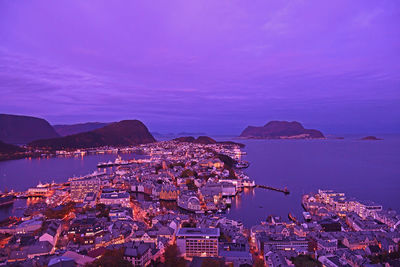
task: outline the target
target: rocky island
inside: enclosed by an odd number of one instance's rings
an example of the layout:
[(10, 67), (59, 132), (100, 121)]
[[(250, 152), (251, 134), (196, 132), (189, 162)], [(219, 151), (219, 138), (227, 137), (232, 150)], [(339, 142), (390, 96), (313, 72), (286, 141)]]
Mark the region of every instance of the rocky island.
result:
[(371, 141), (384, 140), (379, 138), (378, 138), (375, 136), (367, 136), (362, 138), (359, 140)]
[(206, 136), (199, 136), (196, 138), (192, 136), (182, 136), (184, 137), (179, 137), (172, 140), (180, 143), (184, 142), (191, 143), (207, 145), (208, 144), (217, 144), (230, 145), (234, 145), (238, 146), (242, 148), (246, 146), (245, 145), (240, 143), (238, 143), (231, 141), (217, 141), (210, 137)]
[(290, 122), (286, 121), (269, 121), (266, 125), (258, 127), (256, 126), (249, 126), (241, 133), (240, 137), (248, 139), (318, 139), (325, 138), (323, 134), (319, 131), (314, 129), (306, 129), (298, 122), (294, 121)]

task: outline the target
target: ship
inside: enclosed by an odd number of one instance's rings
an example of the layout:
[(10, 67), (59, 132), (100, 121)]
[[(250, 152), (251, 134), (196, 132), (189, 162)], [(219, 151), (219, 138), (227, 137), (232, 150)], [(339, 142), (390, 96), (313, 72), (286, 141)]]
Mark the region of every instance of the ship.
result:
[(11, 195), (1, 195), (0, 198), (0, 206), (4, 206), (11, 205), (14, 201), (14, 197)]
[(97, 164), (98, 169), (99, 168), (103, 168), (110, 167), (114, 166), (114, 163), (110, 161), (106, 162), (101, 162)]
[(128, 161), (122, 160), (122, 159), (119, 155), (115, 160), (114, 162), (109, 161), (107, 162), (101, 162), (97, 164), (98, 169), (99, 168), (103, 168), (116, 166), (127, 165), (131, 163)]

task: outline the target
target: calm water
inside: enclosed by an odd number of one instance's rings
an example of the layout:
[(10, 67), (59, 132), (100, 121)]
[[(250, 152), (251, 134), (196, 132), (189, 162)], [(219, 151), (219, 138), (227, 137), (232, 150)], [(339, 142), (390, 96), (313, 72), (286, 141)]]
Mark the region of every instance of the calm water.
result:
[(289, 212), (301, 217), (301, 194), (317, 191), (319, 189), (332, 189), (345, 192), (349, 196), (353, 196), (359, 199), (371, 200), (382, 205), (386, 208), (391, 208), (400, 212), (400, 137), (390, 136), (380, 141), (362, 141), (353, 139), (337, 140), (246, 140), (241, 142), (246, 144), (245, 151), (249, 154), (244, 158), (252, 163), (246, 171), (249, 176), (255, 180), (257, 184), (262, 184), (282, 188), (286, 186), (290, 191), (290, 195), (285, 195), (281, 193), (262, 189), (251, 190), (237, 197), (229, 215), (231, 218), (240, 219), (248, 226), (258, 223), (266, 218), (269, 214), (279, 215), (286, 220)]
[[(319, 189), (331, 189), (343, 191), (348, 195), (367, 200), (372, 200), (381, 204), (386, 208), (391, 208), (400, 212), (400, 137), (390, 136), (381, 141), (361, 141), (350, 138), (343, 140), (239, 140), (247, 145), (244, 150), (248, 153), (244, 158), (252, 163), (246, 171), (248, 175), (258, 183), (282, 188), (287, 186), (292, 194), (286, 196), (281, 193), (262, 189), (248, 190), (235, 199), (228, 216), (243, 221), (245, 225), (250, 226), (256, 224), (265, 219), (269, 214), (279, 215), (286, 219), (289, 212), (301, 217), (301, 195)], [(19, 160), (0, 162), (0, 189), (24, 190), (31, 186), (35, 186), (39, 181), (46, 182), (61, 182), (66, 181), (68, 177), (83, 175), (93, 172), (98, 162), (116, 159), (116, 154), (86, 156), (82, 158), (62, 158)], [(12, 209), (0, 209), (0, 219), (6, 218)], [(140, 156), (131, 154), (121, 154), (123, 159), (132, 159)]]

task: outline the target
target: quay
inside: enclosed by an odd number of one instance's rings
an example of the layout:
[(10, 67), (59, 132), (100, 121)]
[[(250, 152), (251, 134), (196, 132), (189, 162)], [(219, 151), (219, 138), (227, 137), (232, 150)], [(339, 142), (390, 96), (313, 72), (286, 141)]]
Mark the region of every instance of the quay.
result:
[(256, 185), (257, 188), (261, 188), (275, 191), (284, 193), (286, 195), (290, 194), (290, 193), (286, 187), (283, 189), (273, 187), (269, 186), (261, 185)]

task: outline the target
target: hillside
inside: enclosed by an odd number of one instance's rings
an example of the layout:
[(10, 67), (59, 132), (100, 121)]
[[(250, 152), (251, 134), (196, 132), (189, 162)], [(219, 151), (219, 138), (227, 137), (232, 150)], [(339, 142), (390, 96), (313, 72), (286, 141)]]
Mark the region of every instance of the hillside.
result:
[(34, 147), (47, 148), (52, 150), (61, 149), (70, 149), (85, 148), (107, 146), (127, 146), (154, 142), (156, 141), (143, 123), (137, 120), (126, 120), (118, 122), (112, 123), (102, 128), (87, 132), (67, 136), (59, 138), (47, 139), (35, 141), (29, 144), (30, 146)]
[(23, 152), (26, 151), (22, 148), (18, 146), (10, 144), (5, 143), (1, 141), (0, 142), (0, 154), (10, 154), (18, 152)]
[(244, 138), (267, 139), (297, 139), (320, 138), (324, 138), (324, 135), (320, 131), (313, 129), (306, 129), (298, 122), (294, 121), (290, 122), (286, 121), (269, 121), (266, 125), (259, 127), (253, 126), (249, 126), (241, 133), (240, 137)]
[(59, 136), (49, 123), (45, 120), (40, 118), (35, 117), (14, 115), (6, 114), (0, 114), (0, 140), (6, 143), (11, 144), (25, 144), (39, 139), (52, 138), (59, 137)]
[(71, 135), (94, 130), (101, 128), (109, 124), (110, 123), (91, 122), (87, 122), (89, 123), (83, 123), (67, 125), (53, 125), (53, 127), (57, 133), (61, 136), (64, 136)]

